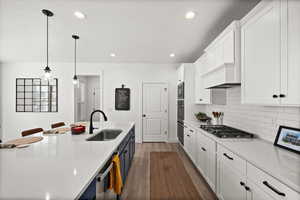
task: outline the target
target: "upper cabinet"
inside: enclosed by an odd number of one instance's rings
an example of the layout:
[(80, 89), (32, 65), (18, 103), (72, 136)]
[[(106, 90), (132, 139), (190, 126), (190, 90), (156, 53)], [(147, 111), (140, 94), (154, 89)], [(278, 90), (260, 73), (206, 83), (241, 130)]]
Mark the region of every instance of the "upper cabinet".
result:
[(283, 43), (282, 56), (281, 79), (281, 104), (290, 105), (300, 105), (300, 55), (299, 57), (300, 49), (300, 1), (290, 0), (286, 0), (282, 2), (282, 17), (283, 15), (282, 23), (283, 31), (282, 29)]
[(241, 21), (241, 44), (242, 88), (242, 103), (249, 104), (278, 105), (300, 105), (300, 88), (299, 90), (300, 81), (299, 77), (300, 73), (300, 59), (299, 55), (300, 49), (300, 2), (292, 0), (267, 0), (260, 3), (247, 15)]
[(227, 87), (230, 85), (235, 85), (240, 84), (240, 25), (239, 21), (234, 21), (205, 49), (207, 56), (207, 66), (203, 72), (203, 76), (205, 88), (223, 87)]
[(202, 75), (204, 74), (208, 66), (207, 54), (204, 54), (196, 61), (194, 67), (195, 67), (195, 71), (194, 75), (195, 79), (195, 92), (194, 90), (195, 96), (195, 103), (198, 104), (210, 104), (211, 102), (211, 91), (210, 89), (206, 89), (204, 84), (203, 77)]

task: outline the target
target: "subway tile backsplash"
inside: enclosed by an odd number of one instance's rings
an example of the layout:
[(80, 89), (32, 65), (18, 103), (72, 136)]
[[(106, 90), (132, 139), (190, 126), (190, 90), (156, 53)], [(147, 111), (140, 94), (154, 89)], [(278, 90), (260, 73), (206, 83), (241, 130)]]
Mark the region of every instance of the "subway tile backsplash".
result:
[(279, 125), (284, 125), (293, 127), (300, 128), (300, 107), (272, 107), (268, 106), (246, 105), (241, 104), (241, 87), (235, 87), (233, 88), (227, 89), (227, 105), (206, 105), (205, 108), (206, 114), (207, 112), (210, 116), (212, 111), (220, 111), (224, 112), (224, 118), (223, 123), (226, 125), (235, 127), (255, 134), (262, 138), (271, 142), (274, 142), (277, 132)]

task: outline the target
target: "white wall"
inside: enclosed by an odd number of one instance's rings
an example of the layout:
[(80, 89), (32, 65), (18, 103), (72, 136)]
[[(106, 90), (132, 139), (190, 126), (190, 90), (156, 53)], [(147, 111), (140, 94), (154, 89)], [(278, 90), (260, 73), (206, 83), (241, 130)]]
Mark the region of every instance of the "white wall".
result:
[[(102, 71), (104, 76), (103, 83), (103, 106), (104, 110), (107, 114), (109, 120), (118, 121), (135, 121), (136, 125), (137, 141), (141, 142), (141, 119), (142, 113), (141, 99), (142, 81), (152, 82), (156, 81), (163, 82), (168, 82), (169, 86), (169, 141), (176, 141), (176, 92), (176, 80), (177, 76), (176, 71), (177, 64), (152, 64), (126, 63), (122, 64), (100, 63), (78, 63), (78, 75), (85, 75), (101, 74)], [(51, 63), (50, 65), (54, 73), (54, 76), (58, 78), (58, 113), (15, 113), (15, 79), (22, 77), (39, 77), (41, 76), (44, 65), (40, 63), (7, 63), (1, 65), (0, 89), (1, 93), (3, 140), (19, 137), (22, 130), (37, 127), (41, 127), (45, 129), (49, 129), (51, 123), (61, 121), (68, 123), (74, 122), (74, 91), (72, 82), (73, 72), (73, 63)], [(116, 87), (121, 87), (121, 84), (125, 84), (127, 88), (131, 88), (131, 107), (130, 111), (114, 111), (114, 91)]]
[(277, 132), (279, 125), (284, 125), (293, 127), (300, 128), (300, 107), (271, 107), (251, 105), (241, 105), (241, 87), (235, 87), (233, 88), (227, 89), (227, 105), (207, 105), (201, 108), (211, 116), (211, 111), (220, 111), (224, 112), (224, 124), (257, 134), (260, 137), (271, 142), (274, 142)]

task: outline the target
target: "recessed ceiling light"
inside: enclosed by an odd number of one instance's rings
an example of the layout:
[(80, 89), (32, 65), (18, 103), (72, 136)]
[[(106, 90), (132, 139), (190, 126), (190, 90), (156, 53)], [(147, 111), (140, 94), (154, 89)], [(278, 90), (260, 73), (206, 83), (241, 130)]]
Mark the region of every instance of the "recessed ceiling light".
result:
[(75, 11), (74, 14), (78, 19), (85, 19), (85, 15), (83, 13), (79, 11)]
[(113, 53), (110, 54), (111, 57), (115, 57), (117, 55)]
[(175, 57), (175, 55), (176, 54), (172, 53), (168, 56), (173, 57)]
[(193, 19), (195, 17), (196, 13), (192, 11), (188, 11), (185, 16), (186, 19)]

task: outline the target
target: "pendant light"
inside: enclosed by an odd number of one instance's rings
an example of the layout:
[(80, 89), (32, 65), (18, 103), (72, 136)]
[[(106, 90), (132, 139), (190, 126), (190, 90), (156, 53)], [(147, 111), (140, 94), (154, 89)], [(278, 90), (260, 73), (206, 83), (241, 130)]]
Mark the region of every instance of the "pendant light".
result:
[(76, 69), (77, 65), (76, 67), (77, 62), (76, 57), (77, 59), (77, 41), (79, 38), (79, 36), (77, 35), (72, 35), (72, 39), (73, 38), (75, 43), (74, 54), (74, 69), (73, 84), (76, 85), (80, 82), (79, 81), (76, 73)]
[(49, 17), (52, 17), (54, 15), (51, 11), (44, 9), (43, 8), (42, 13), (46, 16), (47, 20), (47, 38), (46, 42), (47, 50), (47, 63), (45, 68), (44, 69), (44, 77), (47, 81), (48, 80), (51, 78), (51, 70), (48, 64), (49, 64), (48, 59), (49, 55), (48, 50), (49, 52), (48, 43), (49, 43), (48, 40), (49, 40), (48, 35), (48, 27)]

